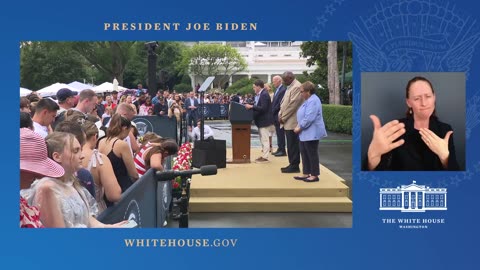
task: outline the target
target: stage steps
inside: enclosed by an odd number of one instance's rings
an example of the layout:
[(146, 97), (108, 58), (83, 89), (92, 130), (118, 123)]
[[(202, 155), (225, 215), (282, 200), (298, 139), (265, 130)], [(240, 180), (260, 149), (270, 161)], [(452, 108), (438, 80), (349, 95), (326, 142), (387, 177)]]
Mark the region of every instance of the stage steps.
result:
[(190, 212), (351, 212), (352, 202), (346, 197), (192, 197), (190, 200)]
[[(271, 162), (263, 164), (250, 163), (246, 164), (227, 164), (227, 168), (219, 169), (217, 175), (209, 176), (194, 175), (191, 183), (190, 212), (302, 212), (352, 212), (352, 201), (348, 198), (349, 190), (341, 178), (324, 166), (320, 167), (320, 182), (308, 183), (292, 179), (296, 174), (286, 174), (280, 172), (280, 168), (288, 164), (286, 157), (271, 157)], [(258, 150), (251, 149), (253, 155)], [(229, 153), (232, 149), (227, 149), (227, 157)]]

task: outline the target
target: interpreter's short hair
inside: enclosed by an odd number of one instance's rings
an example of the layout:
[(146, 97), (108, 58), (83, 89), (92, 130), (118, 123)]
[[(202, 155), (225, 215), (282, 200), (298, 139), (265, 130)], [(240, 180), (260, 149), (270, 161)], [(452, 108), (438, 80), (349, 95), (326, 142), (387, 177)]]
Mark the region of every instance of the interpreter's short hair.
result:
[(46, 110), (49, 112), (53, 112), (59, 110), (59, 105), (54, 101), (48, 98), (43, 98), (45, 99), (40, 99), (37, 103), (35, 107), (35, 111), (39, 113), (44, 110)]
[(315, 94), (316, 90), (315, 85), (310, 81), (306, 81), (306, 82), (301, 85), (301, 86), (303, 89), (303, 91), (308, 92), (312, 95)]
[(93, 90), (89, 89), (87, 89), (80, 92), (79, 97), (79, 102), (82, 102), (84, 100), (92, 100), (96, 95), (96, 94)]

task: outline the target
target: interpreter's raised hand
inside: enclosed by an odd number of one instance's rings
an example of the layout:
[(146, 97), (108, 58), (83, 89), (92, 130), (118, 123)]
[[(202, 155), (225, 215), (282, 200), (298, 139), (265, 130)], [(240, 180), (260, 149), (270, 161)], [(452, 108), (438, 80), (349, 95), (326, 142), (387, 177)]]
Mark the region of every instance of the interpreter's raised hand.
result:
[(433, 152), (442, 160), (448, 159), (449, 155), (449, 151), (448, 146), (449, 139), (453, 131), (448, 131), (445, 136), (445, 138), (441, 138), (436, 135), (435, 133), (430, 130), (426, 128), (423, 128), (419, 130), (422, 139), (432, 152)]
[(380, 162), (382, 155), (387, 153), (396, 148), (404, 144), (404, 140), (402, 139), (395, 142), (398, 138), (406, 132), (405, 125), (397, 120), (393, 120), (382, 126), (379, 118), (375, 115), (370, 115), (370, 119), (372, 120), (374, 130), (372, 140), (368, 149), (368, 166), (370, 170), (373, 170)]

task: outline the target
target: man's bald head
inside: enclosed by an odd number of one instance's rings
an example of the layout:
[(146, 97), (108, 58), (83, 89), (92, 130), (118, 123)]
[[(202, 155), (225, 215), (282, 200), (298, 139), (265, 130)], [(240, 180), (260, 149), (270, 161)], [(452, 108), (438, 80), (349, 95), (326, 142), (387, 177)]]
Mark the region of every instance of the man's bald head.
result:
[(283, 73), (282, 78), (284, 82), (286, 85), (290, 85), (295, 79), (295, 75), (290, 71), (287, 71)]

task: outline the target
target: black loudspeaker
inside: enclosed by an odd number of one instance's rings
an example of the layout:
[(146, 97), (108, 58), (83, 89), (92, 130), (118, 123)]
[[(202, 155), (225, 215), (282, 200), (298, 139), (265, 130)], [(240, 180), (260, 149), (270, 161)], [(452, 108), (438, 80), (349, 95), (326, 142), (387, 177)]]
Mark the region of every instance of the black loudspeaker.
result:
[(203, 141), (195, 141), (193, 150), (192, 155), (192, 166), (198, 168), (205, 165), (215, 165), (219, 168), (226, 168), (226, 140), (205, 140)]

